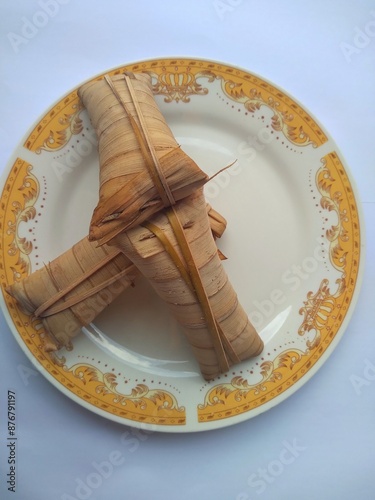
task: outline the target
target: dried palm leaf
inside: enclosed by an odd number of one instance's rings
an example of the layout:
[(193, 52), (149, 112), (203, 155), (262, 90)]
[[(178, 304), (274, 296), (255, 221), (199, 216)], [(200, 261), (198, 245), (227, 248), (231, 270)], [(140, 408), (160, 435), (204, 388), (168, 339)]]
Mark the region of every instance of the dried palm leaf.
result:
[(118, 234), (109, 244), (121, 250), (148, 279), (160, 297), (165, 301), (172, 313), (184, 329), (204, 377), (209, 380), (228, 370), (230, 366), (248, 358), (259, 354), (263, 348), (263, 342), (249, 320), (239, 301), (222, 265), (210, 228), (202, 188), (174, 206), (155, 215), (143, 224)]
[(111, 78), (107, 75), (102, 79), (84, 84), (78, 91), (80, 97), (87, 110), (98, 137), (99, 144), (100, 180), (99, 202), (93, 214), (90, 229), (90, 239), (104, 243), (120, 231), (137, 225), (164, 207), (169, 206), (193, 192), (208, 180), (207, 176), (188, 155), (181, 150), (157, 105), (152, 92), (151, 80), (148, 74), (125, 73)]

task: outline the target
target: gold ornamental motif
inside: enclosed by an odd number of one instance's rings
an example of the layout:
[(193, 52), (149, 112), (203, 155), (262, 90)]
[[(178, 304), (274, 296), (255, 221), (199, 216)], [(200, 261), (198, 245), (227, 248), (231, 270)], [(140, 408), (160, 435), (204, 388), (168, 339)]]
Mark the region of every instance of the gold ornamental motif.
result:
[(41, 121), (34, 129), (26, 141), (24, 145), (29, 150), (39, 154), (43, 151), (55, 152), (61, 149), (68, 143), (72, 136), (81, 133), (83, 128), (80, 114), (83, 108), (75, 91), (57, 104)]
[[(33, 249), (33, 244), (28, 238), (20, 235), (20, 225), (34, 219), (36, 214), (35, 204), (38, 198), (40, 190), (38, 179), (32, 173), (32, 165), (18, 157), (12, 168), (2, 194), (1, 228), (3, 233), (3, 247), (2, 251), (5, 251), (8, 258), (7, 265), (5, 269), (7, 282), (13, 282), (30, 273), (31, 269), (30, 260), (30, 255)], [(12, 186), (13, 182), (17, 187), (17, 191), (13, 193)]]
[(120, 416), (141, 422), (154, 423), (161, 425), (183, 425), (185, 422), (185, 407), (179, 407), (176, 397), (168, 391), (156, 389), (151, 389), (145, 384), (136, 384), (127, 395), (117, 391), (118, 382), (117, 377), (114, 373), (104, 373), (97, 368), (89, 364), (77, 364), (70, 367), (63, 365), (63, 369), (67, 371), (67, 377), (72, 375), (78, 380), (78, 384), (97, 397), (100, 396), (104, 404), (114, 404), (121, 407), (118, 413)]
[(198, 405), (199, 420), (202, 422), (207, 422), (240, 414), (254, 408), (262, 405), (266, 400), (267, 393), (272, 390), (272, 386), (278, 385), (275, 395), (279, 394), (282, 390), (281, 380), (285, 387), (292, 385), (294, 370), (306, 354), (299, 350), (288, 350), (281, 352), (273, 361), (266, 361), (262, 363), (260, 372), (261, 380), (254, 384), (250, 384), (247, 379), (242, 376), (235, 376), (229, 382), (216, 385), (206, 394), (203, 404)]
[(153, 83), (153, 93), (156, 95), (165, 95), (164, 101), (167, 103), (174, 101), (188, 103), (191, 95), (206, 95), (210, 91), (197, 82), (197, 79), (203, 77), (207, 78), (209, 82), (215, 81), (216, 75), (210, 71), (201, 71), (195, 74), (191, 72), (189, 67), (182, 71), (181, 72), (177, 66), (174, 71), (168, 71), (167, 68), (161, 68), (164, 70), (159, 74), (147, 71), (156, 83)]
[(244, 107), (246, 111), (253, 113), (259, 110), (264, 106), (272, 110), (273, 114), (271, 121), (271, 126), (274, 130), (282, 133), (291, 143), (301, 146), (311, 145), (316, 147), (327, 141), (326, 135), (308, 114), (288, 96), (268, 83), (257, 77), (244, 72), (220, 65), (210, 64), (210, 69), (202, 70), (197, 62), (192, 62), (186, 66), (186, 62), (172, 66), (173, 62), (162, 66), (152, 71), (145, 71), (152, 76), (154, 93), (166, 96), (163, 100), (168, 103), (175, 101), (189, 102), (192, 95), (206, 95), (210, 90), (197, 81), (205, 78), (209, 84), (216, 80), (220, 80), (223, 93), (230, 99)]
[[(274, 86), (258, 77), (238, 69), (216, 63), (211, 63), (204, 61), (182, 59), (184, 60), (156, 60), (118, 68), (108, 73), (111, 77), (128, 71), (149, 73), (153, 80), (153, 88), (155, 95), (164, 95), (164, 101), (168, 103), (176, 102), (189, 103), (192, 96), (203, 97), (209, 93), (209, 88), (205, 84), (219, 80), (224, 94), (232, 101), (238, 103), (246, 112), (253, 113), (265, 106), (272, 111), (271, 127), (284, 135), (286, 139), (295, 145), (304, 146), (310, 145), (315, 147), (327, 142), (327, 137), (318, 124), (292, 99)], [(25, 142), (25, 147), (37, 153), (44, 151), (54, 152), (65, 146), (73, 135), (79, 134), (82, 130), (82, 121), (80, 117), (82, 106), (75, 90), (57, 103), (35, 128)], [(104, 78), (103, 73), (95, 79)]]
[(315, 331), (315, 336), (313, 340), (308, 340), (306, 346), (312, 348), (320, 343), (320, 332), (326, 325), (331, 315), (336, 307), (336, 302), (345, 290), (345, 280), (341, 278), (336, 281), (337, 289), (335, 293), (331, 294), (329, 286), (329, 279), (323, 279), (318, 290), (316, 293), (310, 291), (307, 295), (307, 299), (304, 303), (303, 307), (299, 310), (299, 314), (305, 316), (302, 323), (298, 330), (299, 335), (304, 335), (312, 330)]
[(324, 133), (317, 127), (312, 128), (310, 120), (305, 115), (299, 107), (279, 91), (275, 93), (275, 89), (269, 85), (262, 83), (249, 85), (248, 82), (238, 81), (234, 79), (227, 80), (222, 76), (218, 76), (222, 81), (222, 89), (225, 94), (234, 101), (243, 105), (248, 112), (253, 113), (263, 107), (269, 108), (273, 113), (271, 120), (271, 125), (272, 129), (283, 134), (293, 145), (304, 146), (311, 145), (315, 147), (324, 143), (327, 139)]
[[(346, 262), (348, 255), (347, 248), (350, 247), (350, 235), (347, 228), (350, 216), (350, 208), (346, 200), (348, 195), (344, 190), (345, 186), (342, 186), (337, 183), (337, 178), (332, 166), (341, 164), (335, 152), (331, 154), (322, 159), (322, 165), (316, 173), (316, 185), (321, 195), (321, 199), (320, 203), (322, 208), (330, 212), (335, 212), (337, 216), (337, 224), (333, 225), (326, 233), (326, 237), (329, 243), (329, 250), (331, 262), (335, 268), (345, 274)], [(359, 230), (358, 225), (353, 229)]]

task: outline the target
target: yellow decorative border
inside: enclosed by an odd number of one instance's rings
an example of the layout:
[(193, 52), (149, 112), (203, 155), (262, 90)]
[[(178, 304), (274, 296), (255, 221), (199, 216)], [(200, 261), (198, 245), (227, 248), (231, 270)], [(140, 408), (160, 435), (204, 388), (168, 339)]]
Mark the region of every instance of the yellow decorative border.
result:
[(83, 108), (76, 91), (74, 91), (67, 96), (53, 107), (42, 119), (36, 126), (26, 140), (24, 146), (31, 151), (40, 154), (42, 150), (54, 152), (64, 147), (73, 135), (78, 134), (82, 131), (82, 121), (79, 115)]
[[(2, 238), (0, 242), (0, 253), (5, 256), (1, 269), (7, 283), (12, 283), (31, 272), (29, 256), (33, 248), (32, 242), (24, 236), (20, 236), (19, 231), (19, 227), (21, 223), (34, 219), (36, 212), (34, 205), (38, 198), (40, 190), (38, 179), (32, 173), (32, 166), (27, 162), (19, 158), (17, 158), (10, 172), (2, 193), (0, 211), (0, 229), (2, 234)], [(14, 193), (14, 186), (17, 186), (17, 191)]]
[[(146, 72), (152, 76), (154, 93), (164, 95), (165, 103), (173, 101), (187, 103), (193, 95), (200, 96), (206, 95), (210, 91), (196, 80), (206, 79), (209, 83), (220, 79), (222, 89), (225, 95), (234, 102), (241, 105), (248, 113), (253, 113), (264, 106), (272, 110), (273, 114), (271, 125), (273, 129), (284, 134), (285, 138), (296, 145), (302, 146), (311, 145), (315, 147), (327, 142), (327, 137), (320, 127), (297, 103), (284, 93), (269, 83), (254, 75), (236, 68), (212, 62), (186, 59), (170, 60), (164, 60), (160, 59), (121, 67), (107, 73), (111, 75), (121, 74), (125, 71)], [(39, 154), (42, 150), (49, 151), (56, 151), (62, 148), (74, 134), (79, 134), (82, 130), (82, 121), (79, 114), (83, 109), (75, 90), (54, 106), (37, 125), (25, 142), (25, 147)], [(96, 79), (104, 78), (102, 73)]]
[(315, 332), (313, 340), (306, 340), (306, 350), (287, 350), (278, 354), (274, 360), (264, 361), (261, 366), (261, 380), (256, 384), (251, 384), (243, 377), (236, 376), (226, 383), (220, 383), (209, 389), (204, 397), (204, 402), (197, 407), (199, 422), (210, 422), (238, 415), (256, 408), (270, 401), (288, 389), (304, 376), (323, 355), (340, 329), (352, 300), (358, 275), (360, 254), (360, 233), (359, 218), (353, 190), (344, 168), (337, 154), (333, 152), (322, 159), (322, 166), (316, 173), (316, 184), (321, 196), (320, 204), (323, 209), (337, 212), (337, 224), (327, 231), (326, 237), (329, 242), (329, 254), (332, 265), (340, 272), (341, 276), (333, 285), (335, 291), (331, 292), (328, 279), (323, 279), (317, 292), (310, 291), (299, 313), (304, 316), (298, 331), (299, 336), (311, 331)]
[(160, 389), (151, 389), (145, 384), (138, 384), (132, 388), (128, 394), (124, 394), (117, 391), (117, 375), (111, 372), (104, 373), (97, 368), (88, 363), (78, 364), (68, 368), (63, 362), (62, 367), (66, 374), (66, 380), (64, 384), (69, 389), (73, 390), (79, 387), (76, 394), (97, 407), (133, 421), (161, 425), (184, 425), (186, 420), (184, 407), (179, 407), (176, 398), (168, 391)]

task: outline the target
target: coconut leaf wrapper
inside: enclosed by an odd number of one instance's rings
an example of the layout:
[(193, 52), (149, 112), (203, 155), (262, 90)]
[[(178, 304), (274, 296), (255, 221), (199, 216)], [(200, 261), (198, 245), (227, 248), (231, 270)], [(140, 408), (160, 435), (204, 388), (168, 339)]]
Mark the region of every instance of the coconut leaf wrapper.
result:
[(210, 227), (202, 188), (174, 206), (155, 215), (142, 225), (118, 234), (110, 243), (123, 252), (149, 281), (158, 294), (167, 304), (171, 312), (183, 328), (205, 379), (210, 380), (227, 371), (231, 366), (251, 357), (259, 355), (263, 348), (263, 342), (245, 313), (223, 267)]
[(99, 201), (91, 220), (89, 238), (102, 244), (108, 241), (119, 232), (139, 224), (164, 207), (172, 205), (177, 201), (184, 198), (208, 181), (208, 177), (198, 166), (179, 146), (155, 101), (152, 91), (151, 78), (146, 74), (127, 74), (108, 77), (85, 84), (79, 89), (78, 93), (88, 113), (98, 138), (100, 173)]
[(133, 264), (120, 252), (113, 248), (106, 246), (97, 247), (85, 237), (70, 249), (42, 268), (20, 281), (8, 287), (6, 291), (15, 298), (23, 311), (41, 320), (45, 331), (45, 340), (44, 347), (46, 351), (54, 351), (64, 347), (70, 348), (72, 340), (80, 331), (82, 327), (90, 323), (111, 303), (123, 292), (132, 285), (135, 277), (138, 273)]
[[(44, 338), (44, 348), (48, 351), (55, 351), (63, 347), (70, 348), (73, 340), (81, 331), (82, 327), (89, 325), (98, 315), (120, 295), (133, 285), (139, 272), (132, 263), (122, 252), (115, 248), (107, 245), (99, 246), (85, 237), (71, 248), (42, 268), (8, 287), (6, 291), (14, 298), (25, 313), (41, 320), (45, 331)], [(206, 203), (206, 208), (213, 237), (220, 238), (225, 230), (227, 224), (225, 218)], [(220, 258), (225, 258), (220, 252)]]

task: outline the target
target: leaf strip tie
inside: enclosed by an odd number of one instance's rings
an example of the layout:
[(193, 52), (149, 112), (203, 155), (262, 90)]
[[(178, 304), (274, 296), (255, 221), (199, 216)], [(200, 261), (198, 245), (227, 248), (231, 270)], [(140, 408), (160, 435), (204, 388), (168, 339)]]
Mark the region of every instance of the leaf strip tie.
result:
[(117, 99), (124, 109), (137, 139), (148, 170), (162, 201), (164, 206), (167, 207), (174, 205), (176, 202), (170, 189), (161, 167), (148, 132), (146, 123), (129, 76), (129, 74), (124, 74), (124, 78), (138, 118), (140, 126), (139, 127), (130, 111), (118, 92), (109, 76), (105, 75), (105, 79)]
[(166, 212), (177, 240), (180, 246), (181, 251), (187, 265), (190, 278), (198, 300), (202, 309), (206, 322), (209, 331), (213, 342), (213, 346), (218, 359), (218, 362), (221, 372), (225, 372), (230, 368), (229, 360), (233, 363), (238, 363), (240, 361), (227, 338), (222, 331), (214, 316), (206, 291), (202, 282), (200, 274), (195, 261), (189, 244), (185, 236), (185, 233), (175, 209), (172, 207), (166, 211)]
[(168, 238), (165, 234), (162, 229), (155, 225), (147, 221), (141, 225), (146, 228), (154, 234), (162, 244), (164, 248), (167, 252), (173, 261), (187, 285), (188, 285), (192, 293), (195, 294), (195, 290), (193, 285), (189, 274), (183, 262), (177, 252)]
[[(60, 304), (56, 303), (65, 297), (69, 293), (94, 274), (105, 266), (117, 256), (121, 253), (120, 251), (104, 258), (94, 266), (80, 276), (66, 287), (62, 289), (52, 297), (39, 306), (34, 313), (34, 316), (42, 318), (54, 315), (67, 309), (94, 295), (130, 273), (132, 269), (136, 267), (132, 264), (106, 280), (82, 294), (78, 294), (69, 298)], [(51, 270), (48, 266), (46, 268), (52, 279), (54, 282), (54, 279)]]

